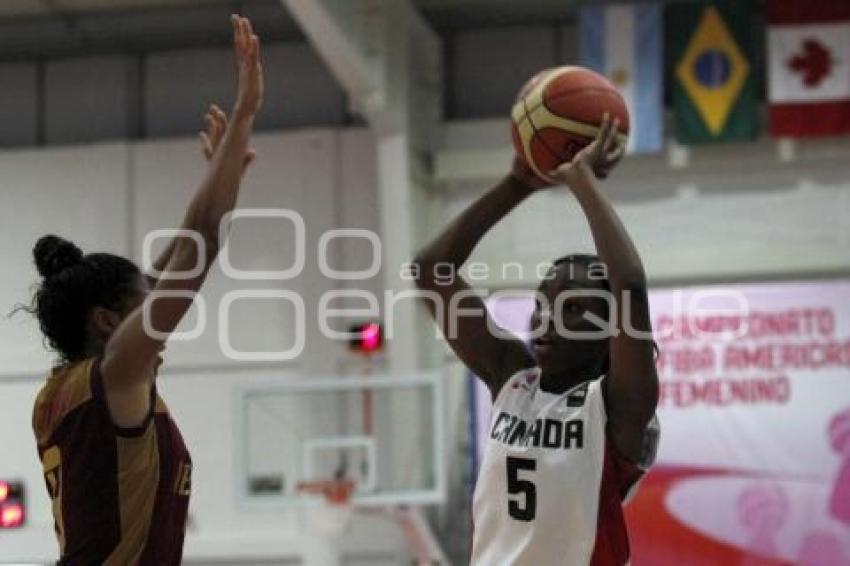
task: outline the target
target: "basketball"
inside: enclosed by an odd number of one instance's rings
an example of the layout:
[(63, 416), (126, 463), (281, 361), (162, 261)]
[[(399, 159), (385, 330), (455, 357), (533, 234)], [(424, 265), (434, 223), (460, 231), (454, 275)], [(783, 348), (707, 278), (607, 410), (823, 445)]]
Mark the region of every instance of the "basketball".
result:
[(512, 138), (516, 153), (539, 177), (552, 181), (546, 174), (561, 164), (572, 160), (577, 153), (594, 140), (606, 112), (619, 120), (618, 139), (622, 144), (626, 143), (629, 130), (629, 115), (624, 99), (613, 84), (605, 77), (591, 70), (576, 66), (565, 66), (545, 70), (532, 77), (521, 89), (512, 110)]

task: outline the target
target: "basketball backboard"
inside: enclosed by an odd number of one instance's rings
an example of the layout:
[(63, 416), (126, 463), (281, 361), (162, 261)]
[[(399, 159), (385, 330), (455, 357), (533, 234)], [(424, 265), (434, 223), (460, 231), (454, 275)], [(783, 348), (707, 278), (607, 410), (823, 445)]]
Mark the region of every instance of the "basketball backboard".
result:
[(239, 388), (236, 395), (238, 451), (236, 479), (241, 500), (248, 506), (283, 507), (303, 501), (298, 484), (335, 479), (348, 479), (356, 484), (351, 502), (358, 506), (438, 503), (444, 500), (446, 482), (443, 462), (445, 440), (443, 382), (439, 371), (400, 377), (379, 376), (318, 378), (268, 381)]

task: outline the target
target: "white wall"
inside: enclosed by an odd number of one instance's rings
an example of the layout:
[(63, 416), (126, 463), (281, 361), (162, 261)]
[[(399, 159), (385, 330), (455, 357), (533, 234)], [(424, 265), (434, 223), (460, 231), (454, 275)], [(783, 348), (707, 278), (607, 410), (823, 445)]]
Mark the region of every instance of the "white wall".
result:
[[(109, 144), (35, 151), (0, 152), (0, 194), (4, 195), (0, 218), (5, 237), (0, 240), (0, 252), (6, 263), (0, 275), (0, 308), (7, 313), (15, 304), (28, 302), (37, 279), (31, 256), (32, 246), (40, 235), (53, 232), (72, 239), (86, 251), (106, 251), (127, 255), (140, 262), (142, 242), (151, 229), (177, 227), (191, 195), (203, 175), (205, 166), (196, 141), (183, 139), (133, 144)], [(202, 293), (207, 304), (209, 327), (198, 340), (172, 347), (166, 357), (170, 367), (209, 366), (233, 363), (222, 355), (218, 343), (218, 308), (221, 297), (229, 290), (258, 287), (293, 290), (303, 295), (308, 312), (313, 313), (320, 294), (339, 285), (318, 272), (317, 243), (323, 232), (338, 227), (378, 230), (374, 143), (368, 130), (307, 130), (289, 134), (258, 134), (254, 141), (260, 156), (247, 175), (239, 201), (240, 208), (290, 209), (303, 216), (306, 230), (304, 273), (291, 281), (247, 282), (226, 278), (217, 263)], [(236, 221), (228, 246), (234, 267), (241, 269), (282, 269), (293, 263), (294, 232), (287, 220)], [(284, 349), (293, 342), (292, 312), (284, 303), (259, 299), (234, 303), (230, 333), (234, 348), (263, 350)], [(42, 372), (49, 362), (33, 319), (23, 313), (0, 321), (0, 376), (21, 377)], [(310, 372), (325, 372), (336, 367), (336, 359), (345, 354), (341, 345), (319, 335), (315, 315), (307, 317), (307, 347), (294, 365)], [(360, 269), (369, 262), (370, 249), (361, 240), (339, 240), (329, 247), (329, 266), (339, 269)], [(375, 291), (380, 285), (380, 275), (355, 285)]]
[[(316, 246), (320, 234), (336, 225), (337, 190), (338, 136), (330, 131), (308, 131), (284, 136), (258, 135), (255, 146), (261, 156), (249, 173), (239, 200), (239, 208), (286, 209), (299, 212), (306, 226), (306, 238), (301, 244), (306, 258), (304, 274), (290, 281), (242, 281), (225, 276), (218, 261), (202, 293), (206, 302), (210, 326), (200, 339), (170, 349), (169, 362), (191, 366), (232, 364), (219, 347), (219, 305), (226, 292), (245, 289), (283, 289), (297, 291), (304, 299), (309, 314), (319, 295), (334, 286), (318, 272)], [(152, 230), (179, 225), (183, 210), (201, 173), (201, 160), (188, 158), (196, 148), (193, 142), (181, 141), (147, 142), (137, 146), (133, 170), (134, 241), (138, 249), (145, 235)], [(295, 255), (295, 231), (290, 221), (269, 219), (259, 220), (242, 219), (234, 224), (227, 251), (234, 267), (245, 270), (278, 270), (292, 266)], [(294, 311), (290, 305), (273, 299), (247, 299), (233, 304), (229, 334), (233, 346), (241, 350), (284, 350), (295, 344)], [(306, 369), (325, 370), (322, 366), (334, 358), (326, 352), (338, 350), (337, 346), (317, 333), (315, 320), (307, 319), (307, 349), (296, 364)]]
[[(669, 153), (655, 156), (629, 156), (604, 186), (641, 252), (651, 283), (657, 284), (833, 275), (850, 272), (850, 163), (846, 137), (830, 140), (797, 142), (792, 160), (780, 159), (779, 146), (773, 141), (692, 148), (683, 166), (671, 167)], [(532, 286), (538, 281), (534, 266), (574, 251), (593, 251), (589, 228), (574, 199), (562, 188), (532, 196), (493, 230), (476, 250), (472, 260), (486, 263), (493, 276), (479, 281), (481, 287)], [(448, 221), (507, 171), (512, 155), (508, 123), (500, 120), (452, 124), (445, 127), (443, 148), (438, 152), (436, 171)], [(501, 278), (502, 264), (514, 261), (523, 265), (522, 278), (511, 268), (507, 279)]]
[[(0, 314), (6, 315), (17, 303), (27, 303), (31, 297), (30, 286), (37, 280), (32, 258), (32, 248), (38, 236), (53, 232), (71, 237), (84, 249), (104, 249), (125, 255), (130, 249), (128, 229), (131, 213), (128, 207), (128, 147), (121, 145), (103, 145), (81, 148), (63, 148), (44, 152), (16, 151), (0, 153), (0, 224), (4, 238), (0, 238), (0, 255), (4, 262), (4, 269), (0, 271)], [(37, 327), (29, 317), (22, 313), (10, 319), (0, 318), (0, 374), (17, 376), (43, 370), (48, 364), (49, 358), (43, 350)]]

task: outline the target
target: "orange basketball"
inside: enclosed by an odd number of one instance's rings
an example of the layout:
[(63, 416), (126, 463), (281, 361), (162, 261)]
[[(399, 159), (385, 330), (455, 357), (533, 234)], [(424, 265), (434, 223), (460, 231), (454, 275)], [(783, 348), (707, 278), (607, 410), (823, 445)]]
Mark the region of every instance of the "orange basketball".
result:
[(605, 113), (619, 119), (618, 138), (621, 144), (626, 144), (629, 128), (629, 116), (625, 101), (612, 83), (605, 77), (591, 70), (575, 66), (565, 66), (542, 71), (529, 80), (520, 91), (512, 110), (512, 139), (517, 154), (541, 178), (549, 180), (547, 174), (561, 164), (572, 160), (576, 153), (589, 144), (597, 134)]

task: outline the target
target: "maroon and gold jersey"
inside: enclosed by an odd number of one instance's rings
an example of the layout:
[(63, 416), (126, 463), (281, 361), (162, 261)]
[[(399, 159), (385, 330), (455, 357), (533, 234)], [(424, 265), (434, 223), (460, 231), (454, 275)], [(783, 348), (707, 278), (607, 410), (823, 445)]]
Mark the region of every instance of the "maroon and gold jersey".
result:
[(52, 508), (61, 557), (59, 564), (68, 566), (93, 564), (130, 566), (175, 565), (181, 562), (191, 482), (191, 460), (180, 433), (153, 386), (151, 392), (151, 412), (139, 428), (126, 429), (115, 426), (109, 414), (98, 359), (90, 359), (55, 369), (35, 401), (33, 425)]

